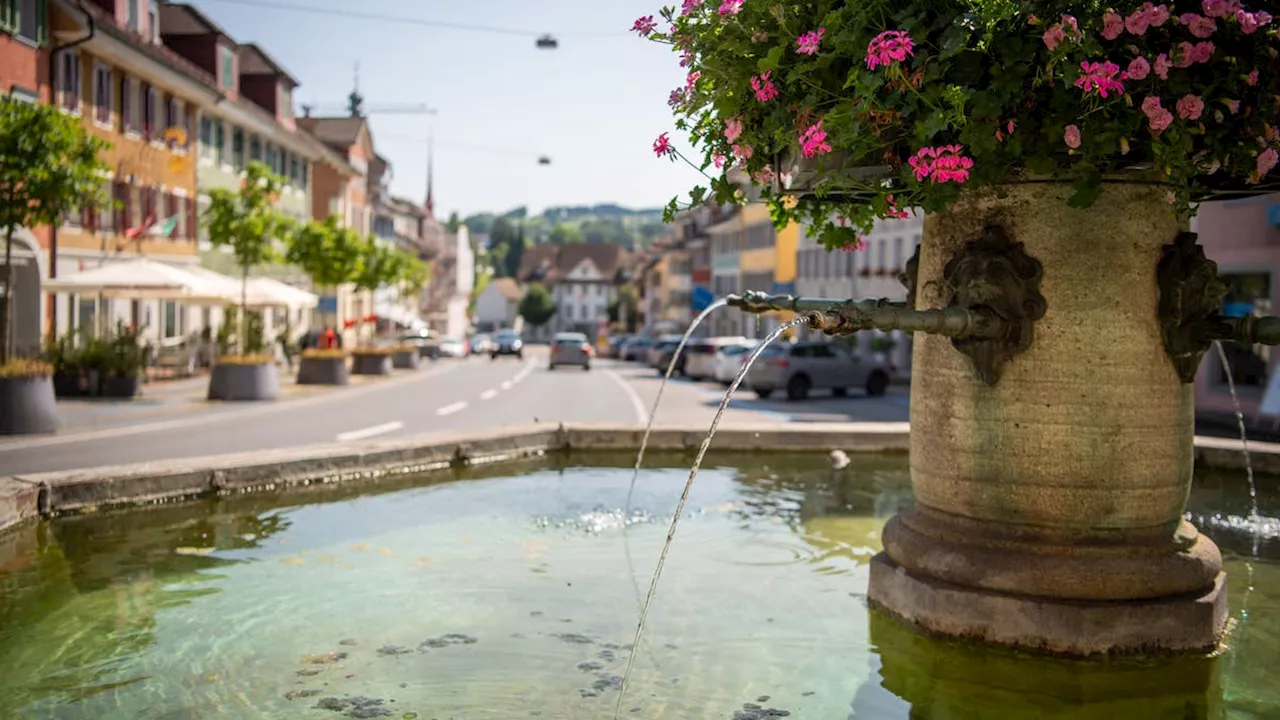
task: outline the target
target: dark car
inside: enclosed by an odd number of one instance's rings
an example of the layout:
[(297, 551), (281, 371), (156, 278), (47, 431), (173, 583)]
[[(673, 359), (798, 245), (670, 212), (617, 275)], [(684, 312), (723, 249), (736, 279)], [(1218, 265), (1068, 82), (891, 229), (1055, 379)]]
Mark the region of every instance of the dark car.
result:
[(521, 359), (523, 358), (523, 343), (519, 335), (514, 330), (501, 330), (493, 335), (491, 339), (492, 344), (490, 354), (492, 359), (496, 359), (499, 355), (513, 355)]
[[(650, 366), (661, 375), (665, 375), (671, 363), (673, 357), (680, 344), (680, 339), (674, 340), (664, 340), (653, 347), (649, 352), (651, 360)], [(673, 370), (673, 375), (683, 375), (688, 354), (687, 350), (681, 353)]]

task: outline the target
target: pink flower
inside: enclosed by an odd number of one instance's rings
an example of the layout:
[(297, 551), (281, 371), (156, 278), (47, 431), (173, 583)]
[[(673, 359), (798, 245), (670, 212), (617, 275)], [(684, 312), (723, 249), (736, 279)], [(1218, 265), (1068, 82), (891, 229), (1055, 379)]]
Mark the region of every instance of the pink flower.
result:
[(1140, 36), (1144, 35), (1149, 28), (1151, 19), (1148, 13), (1144, 9), (1139, 9), (1130, 14), (1125, 20), (1125, 28), (1132, 34)]
[(903, 62), (909, 56), (914, 56), (914, 44), (909, 34), (904, 31), (884, 31), (878, 35), (869, 43), (866, 58), (866, 63), (869, 69), (873, 70), (882, 65), (887, 66), (895, 62)]
[(635, 21), (631, 30), (635, 32), (642, 37), (647, 37), (653, 33), (657, 26), (652, 15), (648, 16), (642, 16)]
[(1257, 155), (1256, 162), (1256, 170), (1259, 180), (1267, 175), (1277, 165), (1278, 155), (1277, 150), (1271, 147)]
[(778, 92), (774, 84), (771, 79), (771, 71), (766, 71), (760, 75), (751, 79), (750, 83), (756, 98), (760, 103), (765, 103), (771, 100), (777, 96)]
[(687, 75), (685, 87), (687, 91), (692, 92), (695, 88), (696, 83), (702, 74), (698, 71), (694, 71)]
[(1174, 49), (1174, 66), (1180, 68), (1186, 68), (1194, 64), (1195, 50), (1194, 46), (1190, 43), (1186, 41), (1181, 41)]
[(740, 119), (735, 117), (725, 121), (725, 130), (724, 134), (726, 141), (732, 144), (736, 142), (743, 132), (743, 123)]
[(1064, 141), (1067, 146), (1072, 149), (1078, 149), (1081, 145), (1081, 136), (1079, 127), (1073, 123), (1065, 127), (1064, 132)]
[(735, 145), (732, 146), (732, 152), (735, 157), (741, 161), (749, 160), (754, 154), (754, 148), (750, 145)]
[(724, 0), (719, 7), (718, 12), (720, 16), (731, 15), (737, 15), (741, 10), (744, 4), (744, 0)]
[(753, 32), (751, 40), (754, 43), (760, 43), (768, 41), (769, 35), (767, 32), (757, 30)]
[(1148, 61), (1142, 57), (1137, 57), (1132, 60), (1127, 68), (1126, 73), (1128, 78), (1137, 81), (1141, 81), (1150, 75), (1151, 67)]
[(703, 0), (684, 0), (682, 7), (682, 15), (687, 16), (703, 5)]
[(1195, 63), (1209, 63), (1216, 48), (1212, 41), (1202, 41), (1192, 45), (1191, 54), (1191, 60)]
[(826, 142), (827, 134), (822, 127), (822, 121), (818, 121), (804, 131), (800, 139), (804, 156), (809, 158), (830, 153), (833, 148)]
[(1145, 98), (1141, 106), (1143, 113), (1147, 116), (1151, 130), (1157, 133), (1167, 128), (1173, 122), (1173, 117), (1172, 113), (1162, 107), (1160, 98), (1156, 96), (1150, 96)]
[(1191, 94), (1187, 94), (1178, 100), (1176, 104), (1176, 110), (1179, 118), (1187, 120), (1198, 120), (1201, 116), (1204, 109), (1204, 103), (1201, 97)]
[(1162, 53), (1158, 55), (1154, 64), (1154, 71), (1159, 78), (1163, 80), (1167, 80), (1169, 71), (1172, 65), (1167, 54)]
[(712, 159), (714, 166), (718, 169), (722, 169), (725, 167), (727, 160), (725, 156), (719, 154), (715, 154)]
[(1233, 115), (1239, 113), (1240, 104), (1240, 100), (1229, 99), (1225, 99), (1222, 101)]
[(1124, 18), (1117, 13), (1108, 11), (1103, 17), (1103, 25), (1102, 36), (1108, 40), (1114, 40), (1120, 36), (1125, 30)]
[(1013, 134), (1015, 130), (1015, 120), (1009, 120), (1007, 126), (1007, 131), (1009, 135)]
[(825, 33), (825, 28), (819, 28), (816, 30), (805, 33), (797, 39), (797, 48), (796, 53), (812, 56), (818, 52), (819, 45)]
[(1042, 35), (1042, 39), (1046, 47), (1051, 51), (1055, 51), (1060, 44), (1065, 40), (1065, 33), (1060, 25), (1055, 24), (1047, 29)]
[(676, 109), (685, 102), (686, 98), (685, 91), (682, 87), (671, 91), (667, 103), (672, 109)]
[(1179, 22), (1187, 27), (1192, 35), (1202, 39), (1210, 37), (1216, 29), (1216, 24), (1214, 20), (1194, 13), (1185, 13), (1179, 17)]
[(752, 174), (753, 180), (758, 184), (768, 184), (777, 178), (776, 174), (768, 164), (764, 168)]
[(1120, 73), (1119, 66), (1109, 61), (1097, 62), (1081, 61), (1081, 67), (1084, 72), (1075, 82), (1075, 86), (1081, 88), (1086, 94), (1096, 89), (1101, 98), (1107, 98), (1111, 92), (1124, 93), (1123, 83), (1117, 77)]
[(1203, 0), (1202, 5), (1205, 16), (1212, 18), (1227, 17), (1235, 13), (1241, 8), (1238, 0)]
[(889, 207), (886, 216), (889, 218), (904, 219), (910, 217), (910, 211), (899, 209), (896, 205), (895, 197), (891, 194), (886, 196), (886, 199)]
[(1161, 27), (1170, 19), (1170, 12), (1168, 6), (1164, 4), (1156, 6), (1149, 2), (1143, 4), (1143, 11), (1146, 13), (1149, 24), (1154, 27)]
[(965, 183), (969, 178), (970, 170), (973, 166), (973, 160), (963, 154), (964, 146), (957, 144), (932, 147), (922, 147), (909, 161), (918, 182), (922, 182), (927, 179), (940, 183), (948, 182)]
[(1256, 86), (1258, 82), (1259, 77), (1259, 73), (1257, 69), (1254, 69), (1247, 75), (1246, 80), (1247, 84), (1251, 86)]
[(692, 62), (694, 58), (693, 52), (689, 50), (685, 50), (681, 52), (680, 67), (684, 68), (689, 66)]
[(654, 142), (652, 147), (655, 154), (658, 158), (667, 157), (675, 157), (676, 151), (670, 144), (668, 133), (662, 133)]
[(1259, 11), (1251, 13), (1246, 12), (1242, 9), (1236, 12), (1236, 17), (1241, 27), (1242, 32), (1246, 34), (1252, 34), (1260, 28), (1269, 24), (1273, 18), (1270, 14), (1264, 11)]

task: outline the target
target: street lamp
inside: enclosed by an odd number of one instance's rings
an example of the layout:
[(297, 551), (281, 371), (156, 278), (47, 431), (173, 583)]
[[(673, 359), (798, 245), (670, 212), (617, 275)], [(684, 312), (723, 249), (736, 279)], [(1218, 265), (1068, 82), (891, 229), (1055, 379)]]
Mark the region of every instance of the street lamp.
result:
[(551, 164), (551, 158), (547, 156), (540, 156), (538, 159), (538, 164), (545, 166)]
[(535, 41), (535, 45), (537, 49), (546, 50), (553, 50), (558, 48), (558, 40), (553, 36), (549, 34), (545, 34)]

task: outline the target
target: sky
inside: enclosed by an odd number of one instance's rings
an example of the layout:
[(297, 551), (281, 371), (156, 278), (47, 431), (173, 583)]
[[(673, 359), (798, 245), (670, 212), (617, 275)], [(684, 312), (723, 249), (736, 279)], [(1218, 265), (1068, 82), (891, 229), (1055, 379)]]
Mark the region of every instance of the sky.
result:
[[(662, 6), (653, 0), (472, 0), (468, 2), (378, 0), (187, 0), (224, 28), (238, 42), (257, 42), (301, 84), (294, 94), (298, 115), (304, 102), (341, 115), (359, 63), (359, 86), (372, 127), (375, 149), (393, 165), (392, 192), (420, 202), (425, 198), (429, 130), (435, 137), (434, 192), (437, 216), (507, 210), (524, 204), (536, 213), (547, 206), (613, 203), (635, 208), (659, 207), (696, 185), (701, 177), (684, 163), (656, 159), (651, 147), (658, 134), (673, 131), (674, 119), (666, 103), (669, 92), (683, 84), (684, 73), (670, 47), (641, 39), (629, 31), (638, 15), (656, 15)], [(270, 6), (289, 5), (518, 30), (525, 34), (505, 34), (313, 13)], [(438, 109), (435, 116), (377, 114), (378, 106), (424, 105)], [(536, 50), (533, 39), (544, 32), (558, 37), (558, 50)], [(689, 149), (682, 135), (671, 133), (678, 150)], [(538, 165), (539, 155), (551, 157), (551, 165)]]

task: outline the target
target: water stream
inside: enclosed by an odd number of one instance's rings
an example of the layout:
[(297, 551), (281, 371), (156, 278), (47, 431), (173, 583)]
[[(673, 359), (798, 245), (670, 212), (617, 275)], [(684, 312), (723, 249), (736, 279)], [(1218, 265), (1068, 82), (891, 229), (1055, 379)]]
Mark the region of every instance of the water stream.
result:
[[(627, 686), (633, 667), (634, 661), (640, 650), (640, 643), (644, 627), (677, 527), (699, 469), (713, 439), (721, 419), (732, 397), (747, 375), (752, 365), (767, 347), (788, 330), (805, 322), (806, 318), (802, 316), (781, 324), (767, 335), (752, 351), (729, 387), (726, 391), (692, 465), (686, 482), (670, 523), (664, 544), (661, 552), (644, 601), (620, 685), (618, 698), (612, 720), (618, 720), (621, 714)], [(715, 308), (715, 304), (701, 315), (699, 320)]]
[(1250, 559), (1246, 562), (1247, 580), (1245, 593), (1242, 598), (1240, 622), (1248, 620), (1248, 600), (1254, 589), (1254, 574), (1253, 561), (1257, 559), (1261, 534), (1259, 526), (1260, 520), (1256, 484), (1249, 451), (1246, 427), (1231, 371), (1229, 361), (1221, 341), (1214, 341), (1215, 348), (1223, 367), (1232, 401), (1241, 441), (1249, 493), (1250, 507), (1248, 519), (1252, 544)]
[(636, 481), (640, 471), (645, 452), (656, 417), (657, 411), (665, 389), (673, 373), (679, 359), (686, 345), (700, 324), (715, 310), (727, 305), (727, 300), (722, 298), (716, 300), (695, 317), (689, 326), (672, 356), (649, 413), (648, 421), (640, 444), (634, 469), (624, 506), (624, 515), (629, 517), (632, 500)]

